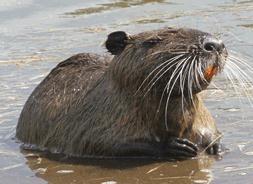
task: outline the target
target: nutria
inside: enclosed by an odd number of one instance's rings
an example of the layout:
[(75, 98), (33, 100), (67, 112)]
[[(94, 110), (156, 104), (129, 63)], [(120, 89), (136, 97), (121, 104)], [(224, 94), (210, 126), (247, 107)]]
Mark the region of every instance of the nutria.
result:
[[(28, 99), (21, 113), (18, 123), (16, 137), (28, 147), (60, 153), (70, 156), (84, 157), (88, 156), (99, 157), (132, 157), (139, 156), (161, 158), (193, 157), (216, 139), (220, 134), (212, 117), (202, 102), (199, 93), (207, 87), (215, 74), (222, 70), (228, 53), (223, 43), (210, 34), (197, 30), (185, 28), (164, 28), (157, 30), (149, 31), (134, 35), (129, 35), (122, 31), (114, 32), (109, 35), (105, 44), (108, 51), (115, 56), (111, 59), (94, 54), (78, 54), (58, 64), (36, 88)], [(206, 149), (209, 154), (218, 154), (220, 150), (219, 141)]]

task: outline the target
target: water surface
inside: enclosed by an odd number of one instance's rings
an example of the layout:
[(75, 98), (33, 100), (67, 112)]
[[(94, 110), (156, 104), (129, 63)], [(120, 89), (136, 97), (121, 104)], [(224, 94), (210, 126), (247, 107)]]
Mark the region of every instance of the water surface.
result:
[(229, 85), (227, 81), (221, 76), (217, 78), (216, 82), (223, 90), (216, 90), (210, 86), (206, 96), (206, 103), (216, 120), (219, 128), (224, 135), (223, 142), (230, 151), (220, 160), (207, 156), (202, 156), (196, 159), (178, 162), (152, 162), (136, 161), (132, 163), (128, 161), (102, 160), (89, 160), (72, 163), (48, 159), (37, 153), (21, 152), (18, 144), (13, 140), (18, 117), (26, 99), (35, 87), (49, 72), (58, 62), (74, 54), (81, 52), (87, 52), (106, 53), (102, 46), (107, 34), (116, 30), (123, 30), (131, 34), (147, 30), (155, 29), (167, 26), (192, 27), (213, 33), (224, 40), (228, 48), (235, 51), (248, 58), (249, 63), (253, 63), (253, 0), (216, 0), (212, 1), (182, 0), (125, 0), (106, 0), (94, 1), (68, 0), (64, 1), (56, 0), (1, 0), (0, 5), (0, 110), (0, 173), (1, 183), (49, 183), (122, 184), (205, 183), (253, 183), (253, 119), (252, 108), (247, 102), (246, 97), (243, 93), (239, 100), (238, 95)]

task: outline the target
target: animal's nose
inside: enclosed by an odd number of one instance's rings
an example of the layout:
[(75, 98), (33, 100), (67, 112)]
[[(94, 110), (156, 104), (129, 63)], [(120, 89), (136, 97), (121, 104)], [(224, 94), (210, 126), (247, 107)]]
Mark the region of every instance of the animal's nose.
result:
[(204, 46), (205, 51), (210, 52), (217, 52), (221, 53), (224, 50), (225, 46), (222, 41), (217, 39), (213, 37), (206, 37), (203, 43), (203, 48)]

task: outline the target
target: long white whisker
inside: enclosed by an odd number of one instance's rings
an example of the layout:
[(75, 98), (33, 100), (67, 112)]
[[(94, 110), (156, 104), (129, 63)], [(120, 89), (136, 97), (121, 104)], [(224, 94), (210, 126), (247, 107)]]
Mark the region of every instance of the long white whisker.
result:
[[(167, 120), (168, 116), (167, 118), (168, 105), (170, 97), (170, 96), (175, 85), (180, 75), (177, 75), (175, 79), (174, 78), (174, 82), (171, 86), (170, 88), (170, 84), (175, 75), (177, 71), (179, 69), (180, 70), (179, 66), (180, 67), (183, 67), (181, 66), (183, 62), (186, 62), (192, 57), (189, 57), (183, 60), (182, 61), (182, 62), (178, 64), (177, 69), (175, 70), (170, 78), (170, 79), (166, 86), (167, 86), (168, 97), (167, 98), (165, 108), (165, 124), (167, 131), (168, 129), (168, 118)], [(170, 89), (168, 92), (169, 87)]]
[[(250, 87), (249, 84), (252, 84), (252, 81), (245, 77), (248, 75), (244, 76), (243, 72), (235, 63), (231, 62), (228, 64), (228, 68), (229, 68), (231, 73), (235, 78), (238, 82), (239, 86), (241, 86), (243, 90), (243, 92), (246, 96), (250, 104), (252, 105), (252, 96), (250, 96), (250, 92), (249, 94), (248, 89)], [(238, 70), (233, 70), (236, 68)]]
[[(229, 60), (231, 61), (227, 64), (230, 65), (231, 65), (232, 68), (235, 68), (238, 73), (246, 83), (248, 83), (252, 84), (252, 78), (245, 72), (234, 62), (232, 61), (234, 60)], [(231, 71), (234, 72), (235, 74), (235, 71)]]
[(196, 106), (193, 98), (192, 87), (193, 89), (194, 76), (193, 71), (194, 73), (193, 69), (196, 57), (194, 57), (191, 63), (190, 70), (189, 68), (188, 81), (188, 88), (191, 101), (195, 110), (196, 110)]
[(168, 66), (170, 67), (168, 68), (167, 68), (161, 75), (159, 71), (160, 76), (156, 77), (158, 76), (157, 75), (153, 77), (153, 78), (157, 77), (154, 82), (151, 84), (151, 80), (145, 89), (144, 90), (148, 87), (149, 87), (147, 91), (146, 89), (146, 93), (143, 95), (146, 96), (147, 94), (156, 83), (161, 77), (165, 74), (173, 67), (179, 62), (180, 62), (180, 60), (172, 64), (170, 63), (167, 64), (162, 70)]
[(198, 64), (198, 70), (197, 68), (200, 78), (201, 76), (201, 80), (206, 84), (210, 84), (209, 83), (206, 79), (203, 73), (203, 65), (201, 65), (200, 61)]
[[(185, 63), (182, 67), (179, 73), (180, 77), (180, 83), (181, 97), (181, 101), (183, 116), (185, 119), (184, 108), (184, 101), (186, 101), (185, 98), (184, 94), (185, 78), (186, 75), (188, 70), (187, 71), (188, 67), (189, 69), (190, 63), (186, 62)], [(183, 75), (183, 71), (185, 72)], [(189, 56), (188, 60), (190, 58)], [(187, 59), (186, 61), (188, 61)]]
[[(141, 84), (139, 88), (137, 89), (136, 93), (137, 93), (148, 79), (155, 71), (162, 67), (162, 66), (174, 61), (184, 55), (182, 54), (174, 57), (173, 57), (157, 66), (154, 70), (151, 70), (153, 71), (149, 73), (149, 74), (144, 80)], [(160, 70), (161, 72), (164, 68)]]
[[(190, 88), (188, 89), (192, 89), (193, 80), (194, 80), (193, 75), (193, 69), (196, 57), (194, 57), (191, 63), (190, 70), (189, 68), (190, 72), (188, 76), (188, 86), (190, 86)], [(193, 100), (193, 97), (192, 90), (190, 90), (190, 96)], [(190, 80), (191, 78), (192, 80)]]
[(236, 87), (234, 80), (232, 75), (231, 77), (231, 73), (233, 73), (230, 71), (234, 70), (230, 68), (232, 67), (229, 66), (229, 64), (225, 67), (227, 68), (229, 72), (228, 73), (225, 69), (224, 72), (227, 78), (230, 82), (232, 84), (232, 88), (233, 88), (237, 95), (239, 95), (239, 99), (241, 102), (241, 95), (239, 91), (237, 89), (237, 85)]
[(243, 64), (244, 65), (250, 69), (251, 69), (252, 72), (253, 70), (252, 71), (253, 67), (249, 65), (246, 61), (240, 58), (236, 58), (238, 57), (231, 55), (227, 57), (229, 58), (227, 59), (232, 59), (238, 62), (239, 63)]
[(202, 88), (199, 82), (199, 80), (197, 74), (197, 70), (198, 60), (199, 59), (195, 58), (194, 63), (194, 71), (195, 69), (194, 73), (195, 75), (194, 76), (195, 80), (194, 81), (197, 87), (201, 90), (202, 90)]

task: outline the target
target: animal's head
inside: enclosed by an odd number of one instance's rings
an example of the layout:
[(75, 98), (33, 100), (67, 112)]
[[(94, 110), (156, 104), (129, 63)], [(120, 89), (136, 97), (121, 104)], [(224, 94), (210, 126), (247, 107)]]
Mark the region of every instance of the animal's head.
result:
[(224, 66), (227, 55), (226, 49), (222, 41), (208, 33), (197, 30), (184, 28), (177, 29), (171, 28), (166, 28), (147, 32), (134, 35), (129, 35), (122, 31), (114, 32), (109, 35), (105, 44), (108, 51), (115, 55), (112, 65), (112, 76), (117, 84), (123, 89), (129, 89), (136, 93), (143, 94), (151, 93), (160, 94), (166, 94), (170, 96), (191, 96), (199, 92), (207, 87), (212, 79)]

